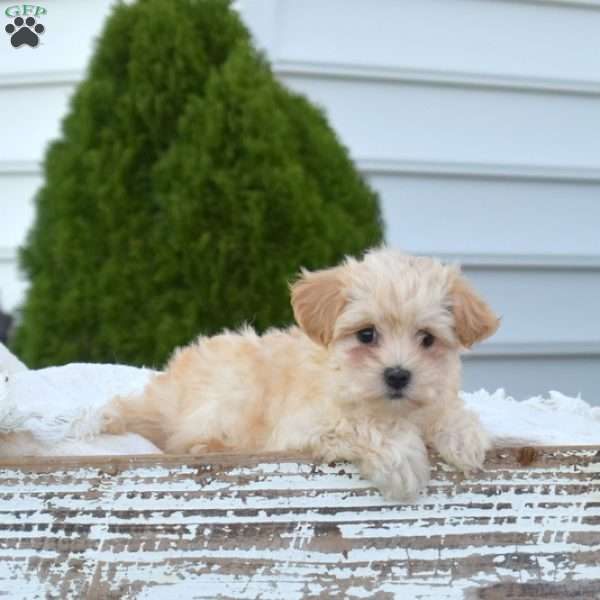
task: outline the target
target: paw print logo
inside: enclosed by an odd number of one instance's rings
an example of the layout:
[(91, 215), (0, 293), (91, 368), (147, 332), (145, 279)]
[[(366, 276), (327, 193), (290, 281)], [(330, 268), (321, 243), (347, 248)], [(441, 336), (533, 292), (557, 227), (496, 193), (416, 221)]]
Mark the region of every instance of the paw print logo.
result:
[(45, 30), (44, 26), (38, 22), (36, 25), (36, 20), (30, 16), (25, 20), (19, 16), (14, 19), (13, 23), (6, 24), (5, 30), (7, 34), (11, 35), (10, 39), (12, 46), (16, 48), (25, 44), (31, 47), (36, 47), (39, 42), (39, 34), (42, 34)]

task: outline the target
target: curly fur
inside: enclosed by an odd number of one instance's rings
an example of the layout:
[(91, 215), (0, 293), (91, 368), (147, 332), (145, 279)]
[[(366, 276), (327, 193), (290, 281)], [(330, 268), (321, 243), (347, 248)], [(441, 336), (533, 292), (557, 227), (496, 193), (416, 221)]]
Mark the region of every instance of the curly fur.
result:
[[(480, 469), (490, 442), (476, 415), (466, 410), (458, 394), (461, 380), (460, 351), (494, 333), (499, 321), (455, 266), (444, 265), (435, 259), (411, 256), (381, 247), (367, 253), (362, 260), (347, 258), (343, 265), (316, 272), (303, 271), (291, 288), (291, 299), (298, 327), (269, 331), (260, 337), (250, 328), (211, 337), (201, 337), (189, 346), (176, 351), (163, 373), (156, 375), (141, 395), (115, 398), (105, 413), (107, 432), (128, 430), (145, 436), (167, 452), (198, 454), (213, 451), (304, 451), (321, 460), (351, 460), (391, 499), (413, 500), (429, 481), (428, 445), (433, 447), (450, 463), (463, 470)], [(389, 367), (401, 367), (411, 373), (409, 384), (393, 397), (382, 372)], [(366, 327), (376, 328), (374, 343), (361, 343), (355, 334)], [(427, 333), (435, 339), (430, 347), (422, 342)]]

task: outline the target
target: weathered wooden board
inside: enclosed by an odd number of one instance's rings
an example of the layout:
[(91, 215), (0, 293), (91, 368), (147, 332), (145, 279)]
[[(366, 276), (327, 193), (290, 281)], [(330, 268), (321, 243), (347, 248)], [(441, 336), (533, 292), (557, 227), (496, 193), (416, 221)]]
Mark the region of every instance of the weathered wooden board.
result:
[(476, 598), (480, 599), (535, 598), (600, 598), (600, 448), (593, 448), (498, 449), (489, 456), (484, 472), (468, 479), (437, 462), (427, 494), (414, 506), (386, 502), (347, 464), (319, 465), (289, 457), (248, 457), (217, 455), (202, 457), (123, 457), (5, 461), (0, 466), (0, 593), (12, 598), (285, 598)]

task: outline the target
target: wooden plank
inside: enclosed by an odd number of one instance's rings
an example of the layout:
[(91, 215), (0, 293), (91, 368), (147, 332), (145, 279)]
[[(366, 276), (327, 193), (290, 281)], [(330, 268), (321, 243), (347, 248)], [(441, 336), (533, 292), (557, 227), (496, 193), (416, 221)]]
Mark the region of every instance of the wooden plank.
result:
[(430, 487), (416, 505), (402, 505), (386, 502), (349, 464), (313, 465), (307, 458), (280, 455), (248, 456), (235, 455), (18, 459), (0, 463), (0, 593), (12, 598), (286, 598), (475, 598), (480, 600), (507, 598), (599, 598), (600, 592), (600, 447), (499, 449), (490, 454), (483, 472), (466, 478), (435, 458)]

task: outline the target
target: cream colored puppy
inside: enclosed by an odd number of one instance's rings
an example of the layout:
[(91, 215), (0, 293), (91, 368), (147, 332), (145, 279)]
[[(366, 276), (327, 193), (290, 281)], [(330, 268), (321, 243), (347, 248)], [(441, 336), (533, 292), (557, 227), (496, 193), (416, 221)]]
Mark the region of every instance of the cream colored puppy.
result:
[(304, 451), (324, 461), (345, 459), (356, 462), (364, 476), (373, 481), (388, 498), (410, 500), (428, 483), (429, 467), (426, 445), (432, 445), (448, 462), (463, 470), (480, 468), (490, 443), (476, 415), (466, 410), (458, 394), (461, 380), (460, 350), (493, 334), (499, 320), (454, 266), (446, 266), (431, 258), (409, 256), (384, 248), (369, 251), (361, 261), (349, 258), (340, 266), (314, 272), (304, 271), (291, 288), (292, 306), (299, 326), (284, 330), (271, 330), (260, 336), (250, 329), (199, 339), (191, 345), (176, 351), (164, 372), (154, 377), (141, 396), (115, 398), (105, 413), (107, 431), (120, 432), (125, 429), (143, 435), (167, 452), (199, 454), (214, 451)]

